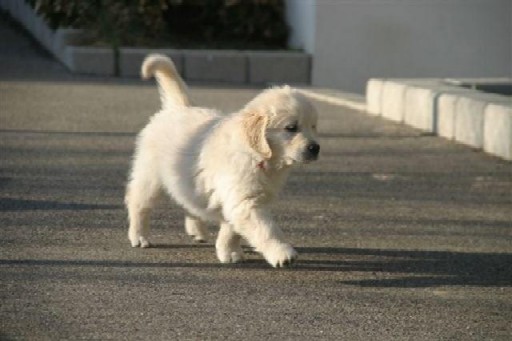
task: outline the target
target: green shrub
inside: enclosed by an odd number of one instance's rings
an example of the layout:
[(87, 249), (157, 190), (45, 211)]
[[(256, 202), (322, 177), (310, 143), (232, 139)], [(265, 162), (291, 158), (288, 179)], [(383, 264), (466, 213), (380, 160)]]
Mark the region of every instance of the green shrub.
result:
[(174, 1), (163, 14), (167, 23), (172, 43), (186, 47), (215, 47), (220, 48), (224, 47), (237, 48), (286, 48), (288, 29), (285, 20), (285, 9), (283, 0), (189, 0), (187, 1)]
[(155, 35), (164, 34), (166, 26), (162, 16), (163, 11), (167, 8), (167, 0), (93, 0), (89, 1), (81, 0), (27, 0), (35, 9), (38, 14), (42, 15), (53, 29), (60, 27), (84, 28), (88, 31), (93, 41), (98, 44), (106, 44), (115, 46), (124, 45), (136, 45), (143, 44), (145, 40), (151, 40)]
[(122, 45), (133, 46), (167, 46), (179, 48), (224, 48), (247, 49), (272, 49), (285, 48), (289, 31), (285, 21), (284, 0), (89, 0), (26, 0), (40, 14), (44, 17), (52, 28), (63, 27), (85, 28), (90, 33), (95, 44), (106, 44), (115, 47)]

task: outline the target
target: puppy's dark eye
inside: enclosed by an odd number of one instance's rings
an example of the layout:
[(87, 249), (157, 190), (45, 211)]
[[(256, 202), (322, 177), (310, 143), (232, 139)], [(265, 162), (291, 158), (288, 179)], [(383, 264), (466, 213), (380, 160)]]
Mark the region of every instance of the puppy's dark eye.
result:
[(296, 124), (290, 124), (285, 127), (285, 130), (289, 132), (297, 132), (298, 130), (298, 125)]

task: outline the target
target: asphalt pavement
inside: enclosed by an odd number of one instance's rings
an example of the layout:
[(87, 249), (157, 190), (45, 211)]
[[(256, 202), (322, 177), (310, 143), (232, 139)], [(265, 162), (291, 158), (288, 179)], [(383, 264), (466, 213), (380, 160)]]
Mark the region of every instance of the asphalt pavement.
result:
[[(288, 269), (271, 269), (260, 256), (247, 249), (248, 261), (235, 265), (219, 265), (214, 252), (215, 225), (210, 227), (211, 237), (208, 244), (195, 244), (183, 232), (183, 212), (170, 201), (164, 201), (152, 218), (154, 248), (134, 249), (129, 246), (123, 196), (136, 134), (160, 105), (155, 83), (126, 79), (73, 76), (19, 31), (0, 17), (0, 340), (477, 340), (511, 340), (512, 334), (512, 164), (447, 140), (353, 110), (318, 102), (321, 159), (294, 172), (274, 210), (276, 219), (301, 255), (296, 265)], [(192, 85), (191, 91), (196, 103), (232, 112), (256, 95), (259, 89)]]

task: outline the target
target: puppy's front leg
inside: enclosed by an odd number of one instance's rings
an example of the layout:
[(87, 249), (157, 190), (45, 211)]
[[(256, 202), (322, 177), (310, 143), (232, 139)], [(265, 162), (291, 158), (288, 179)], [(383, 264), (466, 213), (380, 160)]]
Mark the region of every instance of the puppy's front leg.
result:
[(250, 205), (243, 205), (238, 207), (234, 212), (231, 220), (236, 232), (244, 237), (256, 250), (262, 254), (269, 264), (275, 267), (283, 267), (292, 263), (297, 257), (297, 253), (292, 246), (283, 241), (282, 231), (274, 224), (267, 211), (263, 208)]

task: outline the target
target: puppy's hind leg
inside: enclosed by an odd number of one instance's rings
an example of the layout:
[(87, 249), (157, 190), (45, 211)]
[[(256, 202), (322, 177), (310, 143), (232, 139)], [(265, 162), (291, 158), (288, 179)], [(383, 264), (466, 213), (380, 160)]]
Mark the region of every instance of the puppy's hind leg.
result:
[(150, 246), (148, 238), (149, 234), (149, 222), (151, 209), (155, 201), (158, 197), (160, 193), (160, 187), (155, 183), (144, 183), (134, 180), (132, 180), (128, 185), (125, 199), (125, 203), (128, 210), (129, 218), (129, 227), (128, 236), (131, 243), (132, 247), (139, 247), (146, 248)]
[(206, 227), (203, 221), (200, 220), (187, 215), (185, 218), (185, 230), (188, 235), (192, 237), (196, 242), (200, 242), (201, 243), (206, 242), (207, 238), (207, 232)]

